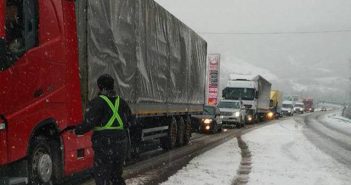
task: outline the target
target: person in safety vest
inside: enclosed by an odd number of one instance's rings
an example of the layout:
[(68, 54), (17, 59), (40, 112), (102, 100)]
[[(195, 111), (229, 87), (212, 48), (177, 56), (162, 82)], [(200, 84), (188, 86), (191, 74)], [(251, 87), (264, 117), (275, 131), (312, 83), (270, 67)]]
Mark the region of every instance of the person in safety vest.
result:
[(109, 74), (104, 74), (98, 78), (97, 83), (99, 90), (100, 90), (99, 95), (90, 102), (86, 110), (84, 120), (82, 124), (76, 127), (75, 132), (77, 135), (81, 135), (93, 129), (92, 141), (94, 153), (94, 176), (96, 185), (125, 185), (125, 181), (122, 177), (123, 170), (123, 166), (127, 153), (127, 136), (126, 125), (131, 118), (131, 111), (127, 103), (120, 97), (115, 95), (114, 86), (114, 80)]

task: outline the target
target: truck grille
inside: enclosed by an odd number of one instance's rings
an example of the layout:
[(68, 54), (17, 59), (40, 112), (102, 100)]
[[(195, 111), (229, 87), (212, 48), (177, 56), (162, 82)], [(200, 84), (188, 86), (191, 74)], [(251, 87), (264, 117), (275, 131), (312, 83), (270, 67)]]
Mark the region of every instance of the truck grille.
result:
[(224, 116), (230, 116), (234, 113), (230, 112), (221, 112), (221, 115)]

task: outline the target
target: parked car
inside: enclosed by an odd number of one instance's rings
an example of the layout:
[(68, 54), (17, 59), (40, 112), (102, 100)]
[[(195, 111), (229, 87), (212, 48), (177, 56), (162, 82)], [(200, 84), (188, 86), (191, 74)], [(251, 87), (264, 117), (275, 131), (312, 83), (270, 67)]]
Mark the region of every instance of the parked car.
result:
[(322, 107), (321, 110), (322, 111), (327, 111), (327, 108), (326, 107)]
[(207, 105), (203, 107), (205, 108), (204, 109), (203, 114), (197, 115), (192, 115), (192, 122), (194, 130), (195, 130), (201, 133), (213, 133), (220, 132), (222, 129), (222, 119), (220, 114), (220, 110), (215, 106), (211, 106)]
[(242, 102), (237, 100), (221, 100), (219, 104), (218, 103), (218, 107), (220, 110), (222, 117), (223, 126), (231, 127), (232, 126), (241, 127), (245, 126), (247, 122), (246, 109)]

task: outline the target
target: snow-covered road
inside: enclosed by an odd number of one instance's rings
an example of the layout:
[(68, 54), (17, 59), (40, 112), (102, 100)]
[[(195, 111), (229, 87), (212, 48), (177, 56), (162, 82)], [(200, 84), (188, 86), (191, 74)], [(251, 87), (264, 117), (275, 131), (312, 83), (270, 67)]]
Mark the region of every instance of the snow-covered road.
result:
[(304, 124), (305, 123), (291, 119), (251, 132), (243, 137), (247, 144), (248, 144), (253, 156), (253, 167), (250, 175), (249, 184), (253, 185), (272, 184), (277, 184), (292, 185), (301, 184), (312, 185), (316, 184), (321, 185), (349, 185), (350, 183), (351, 170), (346, 166), (325, 153), (312, 143), (309, 140), (304, 134), (305, 131), (310, 132), (312, 131), (307, 129)]
[[(313, 132), (310, 128), (305, 125), (303, 116), (280, 121), (262, 128), (254, 130), (243, 136), (242, 138), (247, 144), (252, 155), (252, 169), (249, 178), (248, 184), (253, 185), (264, 185), (268, 184), (273, 185), (292, 185), (301, 184), (312, 185), (316, 184), (321, 185), (350, 185), (351, 168), (332, 157), (321, 150), (304, 134), (307, 132)], [(238, 178), (237, 173), (240, 165), (241, 157), (236, 138), (203, 154), (193, 159), (189, 164), (172, 176), (167, 181), (163, 183), (164, 185), (183, 184), (234, 184), (234, 180)]]
[(170, 177), (166, 182), (162, 183), (162, 185), (174, 185), (178, 184), (185, 185), (197, 185), (212, 184), (231, 185), (237, 170), (239, 164), (241, 159), (239, 146), (236, 139), (234, 139), (213, 149), (199, 156), (194, 159), (185, 167), (179, 171), (175, 175)]
[(306, 127), (309, 128), (304, 130), (304, 133), (309, 140), (316, 146), (321, 150), (341, 163), (342, 163), (350, 169), (351, 169), (351, 120), (344, 118), (340, 116), (340, 111), (325, 114), (318, 114), (315, 116), (311, 116), (306, 119)]

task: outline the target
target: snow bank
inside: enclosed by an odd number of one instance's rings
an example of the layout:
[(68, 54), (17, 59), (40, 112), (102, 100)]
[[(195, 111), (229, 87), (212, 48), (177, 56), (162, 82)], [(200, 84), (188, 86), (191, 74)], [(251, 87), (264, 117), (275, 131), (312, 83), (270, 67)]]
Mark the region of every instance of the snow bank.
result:
[(243, 137), (252, 153), (252, 159), (253, 165), (248, 184), (255, 185), (264, 185), (269, 184), (273, 185), (277, 184), (292, 185), (302, 184), (311, 185), (315, 184), (324, 185), (346, 185), (350, 183), (351, 170), (336, 161), (332, 158), (321, 151), (315, 146), (309, 142), (302, 132), (304, 128), (302, 124), (291, 119), (259, 129), (249, 133)]
[(338, 132), (339, 133), (343, 133), (350, 137), (351, 133), (351, 119), (346, 118), (342, 116), (340, 111), (334, 113), (328, 114), (320, 118), (326, 126), (336, 129)]
[(162, 185), (202, 185), (206, 184), (211, 185), (219, 184), (224, 185), (231, 185), (232, 182), (237, 173), (237, 170), (240, 164), (241, 159), (240, 150), (237, 143), (237, 139), (232, 139), (232, 140), (212, 149), (197, 157), (190, 161), (188, 165), (169, 178), (166, 182), (162, 183)]

